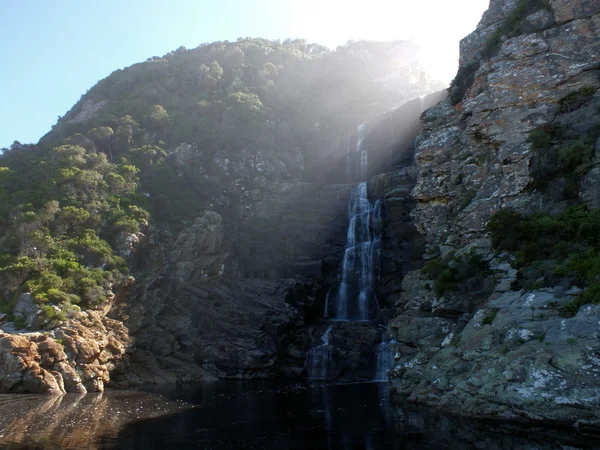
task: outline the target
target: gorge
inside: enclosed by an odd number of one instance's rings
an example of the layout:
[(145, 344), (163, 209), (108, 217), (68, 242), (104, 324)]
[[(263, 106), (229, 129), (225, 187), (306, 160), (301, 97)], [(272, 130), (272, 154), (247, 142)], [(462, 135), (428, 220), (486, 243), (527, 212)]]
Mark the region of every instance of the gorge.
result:
[[(377, 448), (409, 441), (416, 426), (418, 436), (439, 433), (427, 446), (443, 445), (450, 426), (464, 430), (462, 448), (477, 448), (484, 438), (469, 421), (451, 426), (462, 417), (496, 423), (564, 427), (590, 437), (600, 433), (600, 245), (598, 235), (600, 197), (600, 0), (492, 0), (476, 30), (462, 40), (459, 71), (448, 91), (422, 73), (411, 43), (354, 42), (331, 51), (302, 40), (277, 41), (243, 39), (176, 51), (118, 71), (96, 84), (36, 146), (16, 143), (0, 155), (0, 392), (4, 394), (99, 394), (105, 391), (178, 385), (177, 393), (164, 396), (202, 405), (208, 394), (242, 402), (246, 391), (254, 406), (264, 391), (273, 407), (256, 419), (239, 418), (259, 447), (270, 438), (249, 430), (256, 424), (282, 420), (277, 397), (281, 391), (297, 415), (312, 424), (318, 410), (317, 441), (327, 433), (332, 448), (354, 445)], [(351, 403), (362, 401), (360, 386), (371, 394), (364, 407), (373, 414), (370, 432), (359, 438), (349, 428), (361, 422)], [(133, 442), (161, 418), (149, 413), (139, 424), (119, 424), (118, 442)], [(169, 421), (211, 420), (200, 410), (181, 412), (169, 399)], [(399, 78), (394, 90), (375, 81), (392, 73)], [(68, 417), (68, 398), (47, 408)], [(119, 403), (119, 394), (106, 391), (99, 404)], [(346, 425), (331, 417), (341, 408), (352, 416)], [(210, 425), (206, 442), (217, 443), (218, 425)], [(393, 423), (402, 431), (400, 441), (387, 435)], [(535, 443), (511, 441), (511, 445), (535, 449)], [(186, 436), (197, 436), (197, 429), (185, 425)]]

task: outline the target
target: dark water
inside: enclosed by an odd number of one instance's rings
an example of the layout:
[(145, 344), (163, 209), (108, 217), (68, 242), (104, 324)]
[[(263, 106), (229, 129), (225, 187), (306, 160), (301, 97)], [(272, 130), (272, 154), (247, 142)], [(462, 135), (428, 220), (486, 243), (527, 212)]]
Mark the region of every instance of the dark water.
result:
[(597, 448), (598, 440), (559, 430), (495, 425), (452, 418), (420, 411), (397, 408), (389, 402), (387, 383), (341, 384), (282, 384), (271, 382), (220, 382), (175, 390), (157, 389), (149, 391), (108, 392), (100, 396), (89, 395), (84, 397), (66, 396), (57, 400), (32, 396), (0, 396), (0, 445), (18, 448), (95, 448), (103, 449), (138, 448), (163, 449), (176, 448), (221, 449), (527, 449), (554, 449)]

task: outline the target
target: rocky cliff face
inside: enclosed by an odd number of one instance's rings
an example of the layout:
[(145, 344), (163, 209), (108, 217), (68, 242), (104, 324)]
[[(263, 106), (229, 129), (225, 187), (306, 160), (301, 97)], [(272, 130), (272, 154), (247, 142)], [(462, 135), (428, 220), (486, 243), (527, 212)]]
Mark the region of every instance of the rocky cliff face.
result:
[[(219, 182), (225, 202), (215, 196), (213, 207), (176, 235), (167, 228), (149, 229), (144, 236), (133, 239), (137, 244), (123, 247), (122, 255), (128, 259), (137, 276), (125, 309), (114, 308), (110, 316), (123, 320), (133, 342), (113, 376), (114, 385), (128, 386), (152, 382), (184, 382), (215, 376), (222, 378), (261, 378), (282, 375), (297, 377), (305, 376), (307, 355), (322, 334), (327, 292), (337, 285), (346, 242), (348, 200), (356, 182), (345, 183), (347, 139), (334, 153), (325, 155), (321, 165), (303, 171), (303, 160), (280, 165), (299, 168), (295, 174), (274, 175), (275, 164), (247, 166), (243, 156), (229, 155)], [(390, 312), (392, 294), (400, 292), (402, 274), (409, 270), (414, 259), (420, 260), (423, 244), (414, 227), (406, 227), (413, 204), (408, 195), (415, 179), (415, 169), (403, 167), (412, 156), (411, 144), (420, 128), (418, 118), (422, 111), (444, 97), (442, 93), (406, 105), (394, 111), (393, 116), (403, 122), (396, 124), (387, 115), (368, 124), (365, 138), (374, 173), (388, 163), (388, 171), (374, 177), (369, 189), (371, 199), (381, 198), (385, 219), (383, 237), (381, 307)], [(345, 376), (367, 378), (373, 362), (367, 353), (381, 341), (382, 324), (363, 331), (341, 328), (340, 342)], [(258, 175), (252, 189), (241, 189), (239, 197), (232, 196), (236, 184), (227, 184), (227, 179), (252, 177)], [(180, 152), (181, 165), (186, 166), (187, 152)], [(353, 343), (363, 342), (364, 351), (353, 349)], [(411, 252), (413, 245), (422, 249)]]
[[(387, 328), (395, 340), (395, 365), (389, 379), (397, 395), (413, 402), (462, 414), (510, 419), (551, 420), (584, 428), (600, 426), (598, 387), (600, 383), (599, 306), (583, 305), (574, 317), (560, 317), (561, 308), (580, 293), (580, 289), (567, 282), (549, 287), (544, 279), (524, 290), (515, 281), (523, 276), (512, 255), (493, 250), (485, 226), (495, 213), (509, 207), (525, 215), (540, 212), (557, 213), (576, 203), (598, 208), (598, 170), (600, 140), (595, 142), (600, 117), (600, 2), (594, 0), (534, 2), (493, 0), (476, 30), (461, 42), (461, 68), (448, 99), (426, 112), (422, 118), (424, 130), (415, 143), (415, 163), (419, 174), (412, 195), (417, 203), (411, 214), (415, 224), (428, 243), (425, 259), (431, 262), (423, 270), (410, 272), (404, 279), (396, 305), (397, 315)], [(551, 150), (564, 141), (586, 140), (587, 152), (574, 172), (556, 170), (561, 158), (552, 160)], [(548, 134), (548, 143), (540, 145), (536, 138)]]
[[(346, 173), (348, 146), (356, 147), (358, 138), (353, 131), (339, 138), (333, 151), (323, 151), (323, 159), (306, 161), (297, 149), (252, 152), (226, 147), (205, 158), (195, 145), (182, 143), (166, 151), (167, 163), (192, 191), (197, 191), (198, 204), (189, 207), (203, 211), (181, 226), (177, 221), (145, 222), (138, 233), (121, 231), (112, 246), (126, 260), (132, 275), (123, 287), (114, 286), (103, 309), (82, 311), (75, 306), (62, 323), (45, 318), (29, 294), (23, 294), (9, 315), (0, 315), (0, 328), (3, 332), (0, 358), (7, 361), (0, 375), (0, 392), (41, 392), (50, 393), (102, 391), (105, 385), (128, 387), (142, 384), (187, 382), (207, 378), (260, 378), (283, 375), (305, 377), (307, 354), (321, 335), (327, 292), (337, 285), (346, 242), (348, 198), (358, 181)], [(389, 314), (393, 294), (399, 292), (401, 276), (411, 265), (410, 241), (416, 230), (404, 231), (413, 200), (407, 198), (415, 178), (414, 170), (400, 167), (412, 158), (412, 142), (420, 128), (419, 115), (446, 94), (441, 93), (411, 102), (364, 125), (364, 148), (371, 159), (370, 174), (388, 171), (377, 176), (369, 189), (371, 199), (381, 198), (386, 223), (382, 244), (385, 253), (382, 273), (381, 306)], [(381, 340), (384, 323), (355, 330), (342, 326), (334, 341), (340, 344), (339, 358), (348, 377), (369, 378), (373, 361), (369, 353)], [(202, 177), (201, 189), (189, 179)], [(38, 328), (40, 332), (27, 332), (24, 327)]]
[(84, 394), (88, 392), (102, 392), (106, 383), (110, 382), (110, 373), (115, 370), (130, 343), (130, 337), (122, 322), (105, 317), (108, 309), (103, 311), (74, 312), (69, 323), (54, 329), (50, 332), (21, 333), (17, 334), (0, 332), (0, 392), (58, 394), (71, 393)]

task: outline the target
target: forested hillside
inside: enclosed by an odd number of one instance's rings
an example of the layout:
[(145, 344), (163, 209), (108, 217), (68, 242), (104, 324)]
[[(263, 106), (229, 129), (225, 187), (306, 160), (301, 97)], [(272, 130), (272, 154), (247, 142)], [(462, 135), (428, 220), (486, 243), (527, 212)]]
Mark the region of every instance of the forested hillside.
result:
[(298, 180), (315, 175), (304, 171), (306, 161), (333, 147), (361, 122), (441, 86), (431, 83), (418, 65), (416, 46), (409, 42), (353, 42), (334, 51), (302, 40), (272, 41), (261, 39), (241, 39), (236, 42), (207, 43), (189, 51), (183, 48), (115, 72), (92, 87), (37, 145), (15, 144), (0, 156), (0, 297), (0, 310), (12, 318), (13, 308), (22, 293), (29, 292), (43, 310), (36, 323), (15, 323), (35, 329), (62, 320), (80, 307), (98, 308), (114, 295), (112, 290), (128, 278), (127, 262), (121, 257), (133, 235), (145, 229), (149, 222), (179, 230), (208, 208), (244, 216), (244, 200), (259, 183), (266, 181)]

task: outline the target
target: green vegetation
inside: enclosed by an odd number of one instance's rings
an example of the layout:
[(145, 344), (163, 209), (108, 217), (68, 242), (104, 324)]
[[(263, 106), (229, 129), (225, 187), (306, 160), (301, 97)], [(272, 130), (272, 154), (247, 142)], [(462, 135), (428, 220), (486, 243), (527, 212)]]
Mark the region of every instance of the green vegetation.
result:
[(558, 102), (559, 106), (559, 113), (566, 113), (574, 111), (589, 103), (594, 95), (596, 93), (597, 89), (593, 87), (584, 87), (576, 91), (570, 93), (564, 97)]
[(497, 309), (493, 309), (490, 313), (491, 314), (486, 315), (482, 321), (482, 325), (491, 325), (493, 322), (498, 312), (498, 310)]
[(462, 338), (462, 333), (460, 333), (453, 336), (450, 342), (450, 346), (457, 347), (459, 346)]
[(534, 157), (531, 170), (532, 178), (531, 188), (545, 190), (552, 179), (560, 177), (564, 178), (563, 195), (565, 199), (577, 198), (581, 179), (589, 168), (589, 163), (593, 154), (593, 145), (597, 137), (594, 130), (576, 139), (564, 139), (562, 129), (551, 126), (531, 131), (528, 138), (534, 152)]
[[(30, 147), (15, 148), (3, 155), (1, 161), (11, 172), (0, 180), (0, 191), (6, 193), (1, 227), (3, 252), (0, 256), (0, 281), (5, 299), (17, 292), (31, 292), (33, 299), (42, 305), (42, 317), (50, 321), (65, 320), (64, 316), (54, 310), (51, 305), (65, 306), (81, 303), (87, 307), (95, 307), (104, 303), (110, 286), (121, 281), (127, 272), (126, 262), (116, 255), (108, 241), (114, 241), (121, 229), (136, 233), (147, 213), (140, 207), (133, 204), (136, 200), (137, 170), (132, 165), (111, 163), (105, 154), (91, 152), (80, 146), (62, 145), (49, 152), (39, 152)], [(5, 306), (12, 311), (14, 300)]]
[(464, 198), (459, 208), (460, 211), (464, 210), (473, 200), (476, 196), (477, 195), (477, 191), (473, 189), (469, 189), (466, 193)]
[(529, 15), (543, 8), (548, 10), (550, 7), (547, 0), (520, 0), (516, 8), (506, 16), (504, 20), (498, 28), (489, 35), (481, 51), (478, 59), (469, 63), (465, 66), (460, 67), (456, 77), (453, 81), (450, 90), (450, 98), (452, 105), (456, 105), (461, 102), (468, 89), (473, 85), (475, 75), (481, 64), (481, 60), (494, 56), (500, 47), (505, 37), (506, 39), (518, 36), (526, 32), (524, 19)]
[(582, 206), (574, 206), (557, 215), (551, 215), (543, 213), (525, 216), (509, 209), (498, 212), (487, 225), (495, 249), (507, 251), (517, 254), (515, 264), (519, 269), (518, 284), (520, 288), (529, 289), (536, 280), (543, 279), (543, 286), (552, 286), (565, 282), (585, 288), (582, 294), (562, 309), (567, 314), (575, 314), (582, 304), (600, 304), (600, 237), (597, 232), (600, 226), (600, 209), (588, 209)]
[(528, 142), (532, 143), (532, 148), (537, 151), (541, 151), (548, 150), (551, 145), (552, 135), (545, 129), (537, 129), (530, 132), (528, 138)]
[(443, 257), (432, 260), (421, 269), (421, 273), (427, 275), (430, 279), (434, 280), (434, 284), (433, 288), (436, 295), (441, 296), (448, 292), (474, 292), (482, 287), (484, 278), (489, 274), (489, 266), (473, 249), (464, 255), (457, 255), (453, 253), (448, 254)]
[(551, 10), (547, 0), (520, 0), (516, 8), (506, 16), (500, 27), (497, 28), (487, 39), (482, 52), (482, 58), (493, 56), (500, 46), (504, 37), (509, 38), (515, 37), (521, 35), (526, 32), (524, 19), (529, 15), (536, 11), (543, 9)]
[(459, 68), (458, 72), (450, 88), (450, 100), (452, 105), (456, 105), (461, 102), (468, 89), (473, 85), (475, 75), (480, 66), (480, 62), (477, 60)]
[(36, 146), (16, 144), (0, 152), (0, 309), (10, 315), (20, 294), (28, 291), (41, 308), (41, 322), (60, 322), (79, 308), (99, 308), (111, 295), (111, 289), (127, 280), (128, 264), (114, 251), (128, 234), (143, 231), (150, 221), (175, 233), (207, 209), (216, 209), (225, 214), (244, 210), (246, 194), (263, 182), (301, 176), (304, 159), (318, 157), (317, 153), (365, 117), (382, 113), (416, 94), (384, 89), (376, 80), (404, 69), (398, 54), (416, 54), (417, 49), (411, 42), (352, 42), (333, 50), (301, 40), (272, 41), (261, 39), (240, 39), (235, 42), (208, 43), (189, 51), (184, 48), (113, 73), (88, 91)]
[(543, 342), (545, 338), (546, 333), (545, 331), (541, 333), (536, 337), (539, 342)]

